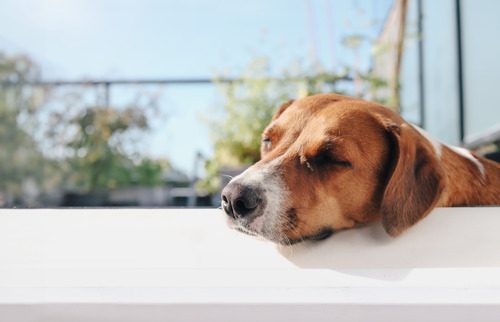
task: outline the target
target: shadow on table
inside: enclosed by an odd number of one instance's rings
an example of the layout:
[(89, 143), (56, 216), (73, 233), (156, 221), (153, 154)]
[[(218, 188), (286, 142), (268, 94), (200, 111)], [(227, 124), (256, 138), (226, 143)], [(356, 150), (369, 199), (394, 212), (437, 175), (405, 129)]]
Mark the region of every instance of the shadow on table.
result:
[(464, 222), (449, 220), (444, 227), (439, 220), (429, 218), (395, 238), (388, 236), (380, 224), (373, 224), (365, 227), (338, 232), (326, 240), (317, 242), (305, 242), (288, 247), (280, 247), (279, 252), (286, 258), (295, 265), (302, 268), (317, 269), (330, 269), (350, 274), (385, 280), (401, 280), (415, 268), (461, 268), (484, 267), (500, 267), (500, 253), (494, 237), (499, 234), (491, 227), (483, 231), (479, 223), (471, 224), (464, 230)]

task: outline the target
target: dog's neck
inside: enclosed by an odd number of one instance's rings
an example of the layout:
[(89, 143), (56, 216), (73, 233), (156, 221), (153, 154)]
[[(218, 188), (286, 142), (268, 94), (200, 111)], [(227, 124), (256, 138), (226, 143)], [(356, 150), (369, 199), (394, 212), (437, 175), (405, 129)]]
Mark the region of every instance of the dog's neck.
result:
[(472, 154), (468, 151), (460, 148), (450, 147), (443, 145), (440, 158), (445, 175), (445, 189), (438, 205), (439, 206), (463, 206), (486, 205), (498, 205), (500, 197), (500, 164)]

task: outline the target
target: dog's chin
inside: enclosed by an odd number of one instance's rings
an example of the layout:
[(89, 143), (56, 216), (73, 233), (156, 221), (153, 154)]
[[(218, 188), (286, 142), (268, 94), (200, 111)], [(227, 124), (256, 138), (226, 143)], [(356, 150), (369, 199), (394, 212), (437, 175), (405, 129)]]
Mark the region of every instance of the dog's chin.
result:
[(270, 233), (265, 231), (265, 227), (262, 227), (264, 231), (258, 231), (253, 229), (252, 225), (246, 225), (236, 221), (228, 219), (227, 223), (230, 228), (247, 235), (255, 237), (259, 239), (264, 240), (270, 241), (279, 244), (290, 244), (287, 239), (280, 234), (274, 233)]
[(242, 233), (252, 236), (260, 236), (260, 234), (256, 231), (252, 230), (250, 227), (243, 225), (243, 224), (236, 221), (228, 218), (226, 222), (229, 227), (230, 228)]
[(289, 246), (302, 242), (307, 241), (321, 241), (326, 239), (330, 237), (334, 232), (331, 228), (326, 227), (321, 229), (316, 233), (300, 237), (295, 237), (293, 238), (289, 237), (284, 233), (278, 233), (276, 232), (272, 233), (266, 232), (265, 226), (261, 228), (264, 231), (257, 231), (253, 229), (251, 224), (245, 225), (239, 222), (232, 220), (228, 218), (227, 223), (230, 228), (242, 233), (255, 237), (273, 242), (280, 245)]
[(246, 228), (243, 226), (235, 226), (232, 228), (240, 232), (251, 236), (258, 237), (260, 236), (260, 234), (256, 232)]

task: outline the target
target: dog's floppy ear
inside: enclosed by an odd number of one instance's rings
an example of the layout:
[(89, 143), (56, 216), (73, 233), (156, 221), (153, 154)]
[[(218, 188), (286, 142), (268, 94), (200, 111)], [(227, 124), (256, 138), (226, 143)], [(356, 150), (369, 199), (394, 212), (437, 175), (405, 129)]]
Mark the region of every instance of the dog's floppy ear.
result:
[(277, 111), (272, 118), (273, 121), (277, 119), (289, 106), (293, 104), (294, 100), (293, 99), (286, 102), (279, 107)]
[(389, 235), (396, 236), (426, 216), (434, 207), (437, 203), (444, 187), (444, 176), (443, 171), (433, 150), (421, 135), (412, 127), (405, 123), (398, 125), (390, 121), (384, 121), (384, 126), (390, 139), (392, 152), (389, 164), (391, 165), (381, 205), (381, 214), (383, 227)]

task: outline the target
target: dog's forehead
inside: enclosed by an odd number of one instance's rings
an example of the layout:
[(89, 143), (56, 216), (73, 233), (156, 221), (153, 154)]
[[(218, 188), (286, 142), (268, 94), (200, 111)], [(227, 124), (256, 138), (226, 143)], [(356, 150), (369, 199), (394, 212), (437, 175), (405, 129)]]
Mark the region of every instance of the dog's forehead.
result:
[(266, 129), (266, 133), (272, 135), (290, 134), (297, 135), (304, 131), (311, 134), (331, 135), (340, 134), (340, 132), (351, 132), (359, 130), (367, 130), (367, 126), (371, 127), (375, 124), (371, 109), (361, 105), (355, 101), (344, 101), (324, 103), (319, 106), (308, 104), (298, 101), (293, 104), (276, 119), (271, 122)]

